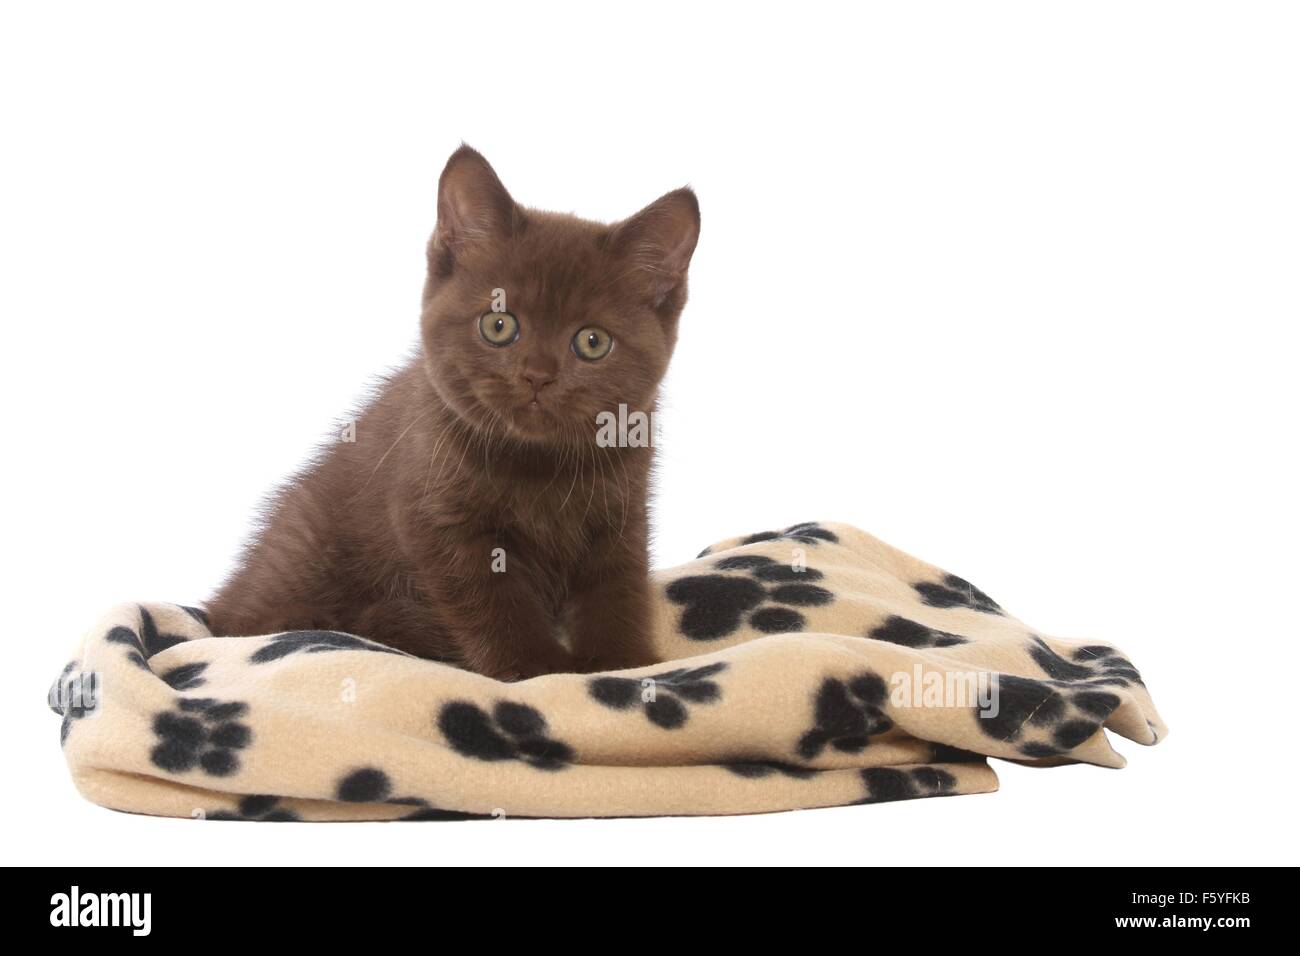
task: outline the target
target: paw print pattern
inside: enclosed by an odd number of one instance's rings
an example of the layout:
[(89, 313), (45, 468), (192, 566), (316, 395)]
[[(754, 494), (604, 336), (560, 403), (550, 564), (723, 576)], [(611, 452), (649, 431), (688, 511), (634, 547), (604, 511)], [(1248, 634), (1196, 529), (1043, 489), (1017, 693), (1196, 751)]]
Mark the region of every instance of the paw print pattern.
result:
[(872, 629), (866, 636), (872, 639), (885, 641), (906, 647), (919, 649), (942, 648), (968, 643), (968, 639), (958, 635), (928, 627), (917, 622), (894, 614), (882, 624)]
[(175, 690), (182, 691), (194, 689), (206, 683), (204, 673), (208, 666), (208, 662), (191, 662), (168, 670), (159, 675), (161, 679)]
[(392, 789), (389, 777), (382, 770), (372, 767), (366, 767), (350, 772), (339, 780), (336, 786), (336, 799), (345, 802), (363, 803), (368, 802), (382, 802), (390, 798)]
[(937, 763), (953, 763), (986, 762), (986, 756), (982, 754), (949, 745), (935, 742), (931, 744), (931, 761)]
[(233, 820), (275, 822), (293, 822), (301, 820), (297, 814), (279, 805), (279, 798), (271, 795), (250, 795), (241, 799), (235, 810), (219, 810), (207, 813), (204, 819), (213, 820)]
[(982, 591), (963, 579), (953, 574), (947, 574), (940, 583), (923, 582), (914, 584), (914, 588), (924, 603), (930, 606), (942, 608), (966, 607), (979, 611), (992, 614), (1000, 614), (1004, 613), (1001, 607)]
[(815, 770), (777, 761), (737, 759), (723, 762), (719, 765), (734, 775), (749, 779), (761, 779), (777, 774), (794, 779), (809, 779), (817, 775)]
[(206, 611), (201, 608), (189, 606), (177, 605), (183, 611), (206, 628), (210, 628), (210, 620)]
[(428, 804), (427, 801), (420, 800), (412, 812), (398, 819), (402, 821), (458, 821), (496, 819), (491, 814), (479, 814), (441, 809)]
[(818, 522), (803, 522), (789, 527), (781, 531), (773, 531), (761, 532), (750, 535), (743, 540), (741, 544), (750, 544), (764, 541), (786, 539), (810, 545), (816, 545), (822, 541), (833, 543), (838, 543), (838, 536), (829, 530), (820, 526)]
[(150, 754), (153, 765), (172, 773), (181, 773), (197, 768), (210, 775), (222, 777), (236, 773), (239, 768), (238, 752), (248, 746), (252, 739), (251, 728), (237, 720), (248, 713), (247, 704), (240, 702), (223, 702), (210, 698), (180, 698), (176, 710), (160, 712), (154, 716), (152, 727), (158, 741)]
[(834, 600), (833, 592), (810, 582), (822, 579), (824, 575), (815, 568), (807, 567), (799, 570), (762, 555), (736, 555), (718, 560), (713, 566), (719, 572), (744, 572), (744, 576), (729, 574), (690, 575), (673, 581), (666, 587), (666, 595), (672, 603), (685, 606), (677, 629), (687, 638), (703, 641), (719, 639), (735, 632), (748, 615), (748, 625), (763, 633), (782, 633), (804, 629), (807, 619), (793, 608), (821, 606)]
[(997, 677), (996, 713), (975, 709), (975, 722), (985, 734), (1001, 742), (1014, 744), (1025, 757), (1037, 759), (1064, 754), (1091, 738), (1120, 703), (1120, 698), (1113, 693), (1058, 681), (1042, 681), (999, 673)]
[(108, 631), (104, 638), (106, 642), (124, 645), (128, 647), (127, 659), (132, 663), (145, 670), (150, 670), (146, 661), (143, 645), (135, 631), (125, 626), (117, 626)]
[(395, 797), (391, 795), (393, 789), (391, 781), (386, 772), (374, 767), (364, 767), (350, 772), (337, 782), (335, 796), (338, 801), (354, 803), (385, 803), (413, 808), (412, 812), (399, 819), (404, 820), (455, 820), (484, 819), (486, 816), (436, 808), (420, 797)]
[(575, 758), (570, 746), (547, 736), (547, 722), (539, 711), (526, 705), (504, 701), (498, 702), (490, 714), (475, 704), (465, 701), (453, 701), (443, 705), (436, 723), (454, 750), (464, 756), (486, 761), (519, 760), (539, 770), (556, 771), (564, 769)]
[(858, 753), (867, 747), (872, 736), (884, 733), (893, 727), (893, 722), (881, 709), (888, 696), (886, 681), (874, 673), (867, 672), (846, 682), (831, 678), (824, 680), (816, 696), (814, 707), (815, 726), (801, 736), (797, 746), (798, 755), (806, 760), (814, 759), (828, 746), (835, 750), (846, 753)]
[(1113, 648), (1105, 645), (1092, 645), (1076, 648), (1072, 655), (1073, 661), (1067, 660), (1055, 652), (1040, 638), (1035, 636), (1030, 648), (1030, 655), (1052, 680), (1067, 682), (1081, 682), (1099, 686), (1127, 686), (1132, 683), (1143, 684), (1142, 679), (1136, 667)]
[[(781, 531), (766, 531), (749, 535), (740, 542), (745, 545), (766, 541), (786, 539), (814, 546), (822, 542), (838, 543), (839, 539), (835, 533), (815, 522), (803, 522), (789, 527)], [(712, 553), (712, 548), (706, 548), (697, 555), (697, 559), (705, 557)]]
[(867, 789), (867, 795), (854, 803), (860, 804), (895, 801), (924, 797), (950, 795), (956, 787), (956, 779), (951, 773), (935, 767), (921, 766), (906, 770), (898, 768), (868, 768), (861, 771), (861, 777)]
[[(128, 627), (120, 626), (112, 628), (105, 636), (106, 642), (125, 645), (128, 649), (127, 659), (140, 668), (150, 670), (147, 660), (159, 652), (188, 640), (182, 636), (159, 631), (152, 615), (146, 608), (140, 606), (140, 634)], [(193, 614), (195, 610), (186, 608), (187, 612)]]
[(264, 663), (281, 659), (296, 653), (317, 653), (341, 650), (360, 650), (409, 656), (398, 650), (342, 632), (318, 630), (288, 632), (272, 636), (266, 644), (251, 655), (249, 659), (250, 663)]
[[(607, 676), (593, 678), (588, 684), (588, 691), (595, 700), (612, 709), (625, 710), (639, 704), (650, 722), (664, 729), (675, 729), (685, 724), (689, 716), (687, 704), (715, 703), (721, 696), (720, 687), (711, 678), (727, 667), (725, 661), (690, 669), (679, 668), (642, 678)], [(653, 690), (651, 695), (642, 694), (645, 689)]]

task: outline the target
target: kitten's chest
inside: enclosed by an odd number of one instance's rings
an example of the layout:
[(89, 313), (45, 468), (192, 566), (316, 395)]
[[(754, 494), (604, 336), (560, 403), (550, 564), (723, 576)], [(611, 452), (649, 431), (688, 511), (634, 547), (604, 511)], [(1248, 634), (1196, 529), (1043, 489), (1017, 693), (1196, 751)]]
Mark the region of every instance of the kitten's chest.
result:
[(530, 485), (523, 483), (508, 496), (498, 502), (497, 513), (501, 525), (536, 558), (557, 565), (567, 565), (583, 559), (593, 540), (612, 524), (616, 526), (623, 501), (615, 496), (615, 490), (600, 482), (559, 475), (552, 485)]
[(594, 540), (634, 530), (645, 508), (645, 466), (639, 461), (628, 461), (609, 457), (580, 469), (557, 469), (546, 475), (516, 475), (506, 488), (494, 496), (494, 510), (502, 526), (509, 529), (539, 559), (562, 566), (585, 559)]

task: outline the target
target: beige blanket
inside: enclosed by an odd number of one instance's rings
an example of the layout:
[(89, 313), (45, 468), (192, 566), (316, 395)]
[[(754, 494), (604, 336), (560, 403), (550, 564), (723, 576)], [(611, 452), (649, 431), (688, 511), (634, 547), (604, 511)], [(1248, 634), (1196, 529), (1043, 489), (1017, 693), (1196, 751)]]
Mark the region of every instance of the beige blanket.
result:
[(1122, 767), (1102, 728), (1150, 745), (1167, 733), (1136, 668), (1111, 645), (1052, 639), (1020, 623), (974, 586), (847, 525), (809, 523), (718, 543), (688, 564), (655, 575), (657, 666), (602, 675), (558, 674), (511, 685), (400, 653), (356, 636), (333, 632), (295, 632), (259, 637), (213, 637), (199, 609), (166, 604), (120, 605), (87, 633), (50, 693), (72, 778), (83, 796), (107, 807), (146, 814), (245, 820), (356, 820), (736, 814), (994, 791), (998, 781), (985, 756), (1045, 765), (1073, 762)]

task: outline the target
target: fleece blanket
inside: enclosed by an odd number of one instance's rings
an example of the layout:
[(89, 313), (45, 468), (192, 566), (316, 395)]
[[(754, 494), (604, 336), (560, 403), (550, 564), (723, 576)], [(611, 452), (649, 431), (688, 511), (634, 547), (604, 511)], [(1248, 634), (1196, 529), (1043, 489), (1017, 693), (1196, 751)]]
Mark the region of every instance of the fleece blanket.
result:
[(655, 575), (654, 641), (661, 665), (607, 674), (555, 674), (511, 684), (406, 655), (356, 635), (315, 631), (236, 638), (211, 635), (201, 609), (159, 603), (119, 605), (87, 633), (49, 694), (73, 780), (85, 798), (107, 807), (146, 814), (228, 820), (307, 821), (736, 814), (988, 792), (998, 787), (987, 756), (1046, 766), (1076, 761), (1117, 768), (1125, 762), (1109, 744), (1105, 730), (1151, 745), (1166, 734), (1139, 671), (1110, 644), (1057, 640), (1025, 626), (975, 586), (846, 525), (806, 523), (716, 543), (690, 563)]

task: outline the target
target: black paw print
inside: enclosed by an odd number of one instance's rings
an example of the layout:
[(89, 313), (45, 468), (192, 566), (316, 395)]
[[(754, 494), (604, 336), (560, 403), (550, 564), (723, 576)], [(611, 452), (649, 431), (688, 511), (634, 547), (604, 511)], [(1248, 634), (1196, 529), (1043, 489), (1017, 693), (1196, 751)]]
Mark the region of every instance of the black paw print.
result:
[(826, 678), (817, 693), (814, 709), (815, 726), (800, 738), (797, 748), (798, 755), (806, 760), (817, 757), (827, 745), (840, 752), (857, 753), (868, 747), (870, 737), (886, 732), (893, 727), (893, 722), (881, 709), (889, 694), (885, 681), (876, 674), (868, 672), (848, 681)]
[(337, 782), (335, 797), (339, 801), (353, 803), (385, 803), (413, 808), (412, 812), (398, 819), (405, 820), (453, 820), (486, 819), (485, 815), (438, 809), (420, 797), (395, 797), (391, 795), (393, 789), (390, 778), (384, 771), (374, 767), (364, 767), (350, 772)]
[(958, 635), (928, 627), (910, 619), (895, 615), (890, 617), (882, 624), (872, 629), (866, 636), (872, 639), (880, 640), (911, 648), (922, 649), (948, 647), (968, 643), (968, 639)]
[(398, 650), (342, 632), (315, 630), (288, 632), (272, 636), (267, 644), (257, 650), (248, 660), (252, 663), (263, 663), (278, 660), (296, 653), (316, 653), (343, 650), (361, 650), (409, 656)]
[(153, 731), (159, 741), (151, 751), (151, 760), (158, 767), (171, 773), (182, 773), (198, 767), (205, 773), (215, 776), (229, 776), (239, 769), (238, 751), (247, 747), (252, 739), (251, 729), (237, 720), (248, 713), (248, 706), (241, 702), (223, 702), (208, 698), (181, 698), (176, 710), (157, 713), (153, 721)]
[(493, 815), (441, 809), (431, 805), (424, 801), (419, 801), (419, 805), (410, 813), (398, 818), (399, 821), (458, 821), (496, 819)]
[(60, 732), (60, 744), (65, 745), (75, 721), (82, 719), (94, 713), (99, 705), (100, 682), (97, 673), (78, 671), (78, 661), (68, 663), (49, 690), (48, 703), (52, 711), (62, 717)]
[[(713, 566), (720, 571), (744, 571), (747, 576), (724, 574), (691, 575), (671, 582), (666, 589), (668, 600), (685, 607), (677, 629), (692, 640), (716, 640), (736, 631), (747, 614), (749, 626), (763, 633), (782, 633), (804, 629), (807, 619), (792, 607), (823, 606), (835, 599), (831, 591), (809, 582), (820, 580), (824, 574), (812, 567), (798, 569), (762, 555), (736, 555), (718, 560)], [(769, 600), (785, 606), (763, 606)]]
[[(688, 710), (685, 702), (696, 704), (717, 702), (721, 695), (719, 685), (711, 679), (726, 667), (725, 661), (690, 669), (679, 668), (642, 678), (606, 676), (594, 678), (588, 683), (589, 694), (596, 700), (610, 708), (624, 710), (636, 704), (642, 705), (646, 717), (657, 726), (667, 729), (674, 729), (683, 725), (688, 719)], [(644, 695), (646, 688), (653, 692)]]
[(220, 810), (207, 813), (204, 819), (213, 820), (233, 820), (275, 822), (292, 822), (299, 821), (300, 817), (292, 811), (279, 806), (279, 797), (268, 795), (250, 795), (241, 799), (235, 810)]
[(760, 779), (776, 774), (795, 779), (808, 779), (814, 777), (817, 772), (811, 769), (778, 761), (736, 759), (719, 763), (722, 768), (738, 776), (749, 779)]
[(561, 770), (575, 758), (572, 749), (564, 743), (547, 737), (547, 722), (539, 711), (526, 705), (503, 701), (496, 703), (490, 715), (475, 704), (465, 701), (452, 701), (443, 706), (437, 720), (438, 726), (453, 748), (462, 755), (485, 761), (519, 760), (538, 769), (550, 771)]
[(1105, 645), (1092, 645), (1076, 648), (1072, 654), (1073, 662), (1062, 657), (1051, 649), (1041, 638), (1034, 637), (1030, 650), (1031, 656), (1050, 678), (1068, 683), (1079, 682), (1100, 686), (1126, 686), (1132, 683), (1143, 684), (1142, 679), (1136, 667), (1113, 648)]
[(191, 662), (168, 670), (159, 675), (160, 679), (176, 690), (181, 691), (194, 689), (206, 683), (204, 673), (208, 666), (208, 662)]
[(773, 531), (761, 532), (750, 535), (743, 539), (742, 544), (750, 544), (763, 541), (786, 539), (792, 540), (811, 545), (816, 545), (820, 542), (838, 543), (838, 536), (816, 522), (803, 522), (789, 527), (781, 531)]
[(140, 668), (149, 670), (148, 659), (160, 652), (187, 640), (184, 636), (159, 631), (152, 615), (145, 607), (139, 607), (140, 621), (140, 634), (128, 627), (118, 626), (111, 629), (105, 636), (106, 642), (126, 645), (128, 649), (127, 659)]
[[(835, 533), (815, 522), (803, 522), (789, 527), (781, 531), (768, 531), (755, 533), (743, 538), (740, 544), (745, 545), (766, 541), (786, 539), (810, 545), (816, 545), (820, 542), (838, 543), (839, 539)], [(697, 559), (705, 557), (712, 553), (712, 547), (707, 547), (697, 555)]]
[(1001, 742), (1014, 744), (1023, 755), (1030, 758), (1044, 758), (1064, 754), (1083, 743), (1097, 732), (1105, 720), (1120, 703), (1120, 697), (1107, 691), (1090, 689), (1060, 681), (1042, 681), (1005, 674), (997, 674), (996, 693), (987, 709), (974, 710), (976, 723), (985, 734)]
[(956, 789), (957, 780), (952, 774), (942, 769), (926, 766), (918, 766), (907, 770), (896, 768), (868, 768), (861, 771), (861, 777), (867, 789), (867, 795), (854, 803), (861, 804), (894, 801), (924, 797), (949, 795)]
[(986, 755), (941, 743), (936, 742), (931, 744), (931, 761), (938, 763), (953, 763), (986, 762)]
[(913, 585), (923, 602), (930, 606), (944, 608), (966, 607), (986, 613), (997, 614), (1004, 613), (1001, 607), (982, 591), (963, 579), (953, 574), (946, 574), (940, 583), (921, 582)]
[(210, 620), (206, 611), (201, 608), (189, 606), (176, 605), (183, 611), (206, 628), (210, 628)]

